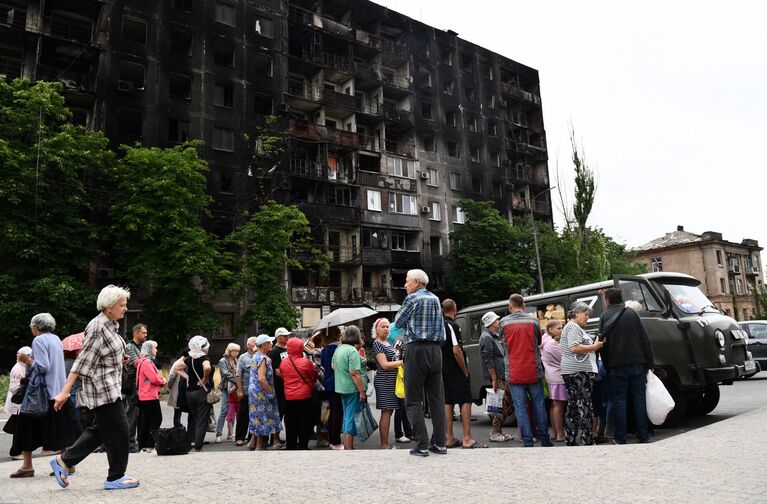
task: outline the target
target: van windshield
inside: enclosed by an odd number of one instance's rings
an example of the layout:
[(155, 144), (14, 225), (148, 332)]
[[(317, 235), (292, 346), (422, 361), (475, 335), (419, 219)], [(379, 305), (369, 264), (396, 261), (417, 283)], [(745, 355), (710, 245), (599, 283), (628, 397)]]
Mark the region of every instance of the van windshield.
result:
[(669, 292), (674, 302), (680, 310), (686, 313), (702, 313), (706, 311), (718, 312), (719, 311), (699, 288), (694, 286), (674, 284), (664, 284), (664, 286)]

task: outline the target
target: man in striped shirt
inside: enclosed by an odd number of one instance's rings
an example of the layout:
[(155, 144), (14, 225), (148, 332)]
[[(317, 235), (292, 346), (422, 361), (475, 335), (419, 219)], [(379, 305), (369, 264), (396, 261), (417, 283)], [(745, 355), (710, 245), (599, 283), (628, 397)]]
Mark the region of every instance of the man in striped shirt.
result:
[[(404, 362), (405, 384), (405, 403), (408, 417), (412, 425), (412, 432), (417, 445), (410, 453), (417, 456), (428, 456), (429, 452), (446, 455), (444, 395), (442, 376), (442, 361), (441, 346), (445, 340), (444, 320), (439, 299), (427, 290), (428, 277), (424, 271), (417, 269), (407, 272), (405, 287), (408, 294), (395, 318), (394, 327), (405, 330)], [(424, 418), (424, 392), (428, 399), (432, 418), (433, 434), (430, 442)]]

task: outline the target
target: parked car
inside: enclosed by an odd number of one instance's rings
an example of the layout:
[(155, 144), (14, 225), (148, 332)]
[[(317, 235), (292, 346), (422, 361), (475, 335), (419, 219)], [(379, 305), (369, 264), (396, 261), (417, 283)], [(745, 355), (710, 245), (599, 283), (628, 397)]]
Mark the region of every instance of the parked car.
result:
[(752, 320), (750, 321), (743, 321), (739, 322), (740, 327), (748, 333), (748, 349), (751, 353), (754, 359), (763, 371), (767, 371), (767, 320)]

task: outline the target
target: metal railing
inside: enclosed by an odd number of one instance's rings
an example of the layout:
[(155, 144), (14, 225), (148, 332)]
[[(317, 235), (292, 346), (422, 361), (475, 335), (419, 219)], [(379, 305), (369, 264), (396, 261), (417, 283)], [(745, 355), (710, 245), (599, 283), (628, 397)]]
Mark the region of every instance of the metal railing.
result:
[(393, 140), (385, 140), (385, 150), (387, 153), (394, 154), (401, 156), (410, 157), (414, 157), (414, 149), (411, 144)]
[(323, 178), (323, 172), (322, 167), (315, 162), (304, 159), (296, 158), (291, 158), (289, 162), (290, 175), (314, 178)]

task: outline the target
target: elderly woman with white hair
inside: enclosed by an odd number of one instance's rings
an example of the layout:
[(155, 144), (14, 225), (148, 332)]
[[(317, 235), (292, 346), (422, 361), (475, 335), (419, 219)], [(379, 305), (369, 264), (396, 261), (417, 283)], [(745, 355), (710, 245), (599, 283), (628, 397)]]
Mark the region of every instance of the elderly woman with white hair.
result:
[(210, 347), (208, 340), (200, 335), (196, 335), (188, 342), (189, 355), (182, 364), (176, 367), (177, 372), (186, 370), (188, 377), (186, 395), (188, 407), (188, 425), (187, 430), (196, 451), (201, 453), (208, 426), (212, 406), (207, 401), (207, 393), (213, 385), (212, 380), (213, 371), (208, 354)]
[(159, 428), (162, 423), (162, 413), (159, 398), (159, 393), (166, 381), (164, 377), (159, 373), (154, 361), (157, 354), (157, 342), (148, 339), (142, 345), (139, 358), (133, 363), (136, 370), (136, 384), (138, 399), (139, 414), (138, 423), (138, 446), (143, 452), (151, 453), (155, 446), (155, 442), (151, 432)]
[(577, 434), (580, 429), (582, 444), (587, 445), (593, 444), (592, 425), (593, 412), (592, 399), (593, 384), (597, 374), (596, 351), (602, 348), (603, 343), (589, 335), (585, 330), (590, 314), (590, 307), (582, 302), (574, 302), (568, 313), (569, 320), (563, 329), (560, 339), (560, 346), (562, 354), (560, 369), (567, 391), (567, 407), (565, 421), (565, 441), (568, 446), (573, 446), (577, 444)]
[(129, 455), (129, 439), (128, 424), (121, 398), (121, 386), (126, 343), (118, 332), (120, 319), (125, 315), (130, 294), (126, 289), (112, 285), (103, 288), (97, 298), (97, 308), (101, 313), (89, 322), (84, 331), (83, 348), (74, 363), (64, 386), (55, 398), (55, 409), (60, 410), (68, 401), (72, 387), (79, 376), (82, 385), (78, 395), (78, 402), (93, 412), (94, 421), (65, 453), (51, 458), (50, 463), (57, 481), (62, 488), (69, 485), (68, 478), (73, 468), (103, 444), (107, 453), (109, 467), (107, 478), (103, 485), (105, 489), (125, 489), (137, 487), (140, 483), (137, 479), (125, 474)]
[(54, 410), (52, 399), (62, 387), (66, 379), (63, 349), (60, 338), (51, 332), (55, 330), (56, 322), (50, 313), (39, 313), (31, 319), (30, 328), (34, 338), (31, 346), (32, 350), (31, 355), (19, 354), (17, 359), (30, 367), (28, 377), (32, 377), (35, 373), (44, 379), (48, 398), (48, 412), (42, 416), (33, 416), (25, 413), (22, 403), (14, 434), (11, 453), (21, 452), (23, 459), (22, 467), (12, 474), (11, 478), (33, 477), (35, 472), (32, 463), (32, 452), (39, 447), (54, 451), (65, 449), (74, 439), (72, 420), (69, 403), (65, 409)]

